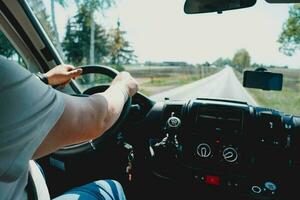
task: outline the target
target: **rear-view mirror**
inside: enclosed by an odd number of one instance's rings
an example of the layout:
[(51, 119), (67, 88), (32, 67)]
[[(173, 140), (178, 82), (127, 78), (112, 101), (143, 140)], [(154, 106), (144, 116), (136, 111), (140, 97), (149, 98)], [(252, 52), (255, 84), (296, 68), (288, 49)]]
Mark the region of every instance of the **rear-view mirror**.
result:
[(300, 1), (300, 0), (266, 0), (266, 2), (271, 3), (286, 3), (284, 4), (289, 3), (299, 3)]
[(256, 0), (186, 0), (186, 1), (184, 5), (184, 11), (187, 15), (188, 14), (205, 13), (212, 12), (222, 13), (223, 11), (250, 7), (256, 4)]
[(243, 82), (243, 86), (249, 88), (255, 88), (265, 90), (274, 90), (281, 91), (282, 89), (283, 75), (279, 73), (275, 73), (263, 71), (245, 71), (244, 74)]

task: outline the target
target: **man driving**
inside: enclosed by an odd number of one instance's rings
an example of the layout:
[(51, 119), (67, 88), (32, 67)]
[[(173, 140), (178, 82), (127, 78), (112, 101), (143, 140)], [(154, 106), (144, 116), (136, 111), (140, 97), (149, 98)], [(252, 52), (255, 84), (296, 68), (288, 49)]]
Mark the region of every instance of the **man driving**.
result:
[[(49, 85), (44, 84), (36, 76), (17, 64), (6, 59), (0, 56), (0, 110), (1, 108), (0, 120), (0, 199), (29, 199), (26, 188), (28, 182), (29, 164), (30, 160), (39, 158), (49, 154), (65, 146), (91, 140), (99, 137), (115, 123), (119, 116), (128, 97), (134, 95), (138, 89), (138, 85), (128, 72), (122, 72), (112, 81), (111, 85), (105, 92), (94, 94), (86, 98), (74, 97), (60, 92), (54, 89), (50, 85), (65, 85), (72, 79), (78, 77), (83, 71), (79, 68), (75, 68), (69, 65), (61, 65), (54, 68), (43, 75), (41, 79)], [(126, 199), (122, 189), (118, 182), (111, 180), (102, 180), (85, 185), (81, 187), (75, 188), (56, 198), (57, 200), (68, 199), (78, 199), (82, 200), (87, 199)]]

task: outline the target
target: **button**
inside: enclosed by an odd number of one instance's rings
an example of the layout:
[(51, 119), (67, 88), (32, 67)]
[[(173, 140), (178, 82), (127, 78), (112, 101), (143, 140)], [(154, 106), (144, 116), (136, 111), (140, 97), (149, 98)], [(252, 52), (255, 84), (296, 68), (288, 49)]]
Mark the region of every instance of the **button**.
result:
[(275, 139), (273, 141), (273, 145), (278, 146), (279, 145), (279, 141)]
[(229, 147), (225, 149), (224, 148), (223, 155), (224, 160), (226, 160), (226, 161), (231, 163), (235, 162), (238, 158), (238, 154), (236, 150), (234, 148), (230, 147)]
[(181, 120), (177, 117), (173, 116), (171, 117), (167, 120), (167, 124), (168, 128), (175, 128), (173, 129), (179, 128), (179, 127), (181, 123)]
[(227, 184), (227, 186), (231, 187), (232, 186), (232, 182), (230, 181), (228, 181)]
[(197, 148), (197, 154), (202, 158), (206, 158), (210, 156), (211, 154), (211, 149), (209, 145), (205, 143), (202, 143), (198, 145)]
[(267, 181), (269, 182), (265, 182), (265, 186), (268, 190), (273, 191), (274, 191), (278, 188), (277, 187), (273, 182)]
[(251, 189), (253, 193), (260, 194), (262, 191), (262, 189), (258, 186), (255, 185), (254, 187), (253, 185)]
[(212, 185), (219, 186), (220, 184), (220, 177), (218, 176), (206, 175), (205, 178), (205, 183), (210, 184), (208, 185)]

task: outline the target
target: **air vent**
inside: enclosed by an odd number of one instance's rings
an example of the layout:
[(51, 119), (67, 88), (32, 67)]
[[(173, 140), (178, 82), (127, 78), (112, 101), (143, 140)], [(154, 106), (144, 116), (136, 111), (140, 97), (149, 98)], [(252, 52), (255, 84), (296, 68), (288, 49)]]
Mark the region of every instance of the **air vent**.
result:
[(243, 113), (240, 109), (229, 107), (220, 106), (212, 105), (200, 105), (198, 111), (197, 118), (196, 120), (198, 129), (202, 129), (201, 130), (205, 129), (209, 131), (209, 132), (214, 131), (212, 132), (227, 133), (236, 133), (236, 134), (241, 132), (243, 117)]

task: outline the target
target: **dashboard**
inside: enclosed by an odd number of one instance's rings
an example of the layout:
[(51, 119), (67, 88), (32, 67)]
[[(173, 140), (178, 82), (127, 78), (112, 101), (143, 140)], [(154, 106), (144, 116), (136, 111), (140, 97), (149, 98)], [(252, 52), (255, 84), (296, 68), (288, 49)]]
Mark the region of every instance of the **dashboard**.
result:
[(170, 181), (184, 181), (190, 184), (239, 194), (250, 199), (281, 199), (285, 197), (292, 197), (297, 191), (296, 186), (292, 184), (299, 176), (300, 159), (298, 155), (300, 138), (300, 118), (274, 110), (260, 107), (254, 107), (242, 102), (206, 99), (197, 99), (188, 101), (167, 101), (159, 106), (154, 106), (148, 115), (156, 115), (160, 109), (160, 123), (157, 130), (150, 133), (149, 146), (150, 157), (153, 173), (156, 177)]
[[(196, 99), (184, 101), (167, 100), (163, 102), (154, 102), (145, 96), (138, 94), (133, 97), (131, 109), (126, 121), (115, 139), (101, 145), (87, 153), (78, 154), (64, 157), (56, 154), (51, 155), (50, 161), (45, 160), (47, 166), (48, 161), (55, 171), (56, 176), (50, 176), (55, 180), (61, 179), (62, 171), (67, 180), (74, 180), (61, 191), (70, 188), (77, 180), (86, 182), (111, 175), (121, 182), (129, 199), (143, 199), (146, 192), (149, 199), (186, 199), (188, 195), (202, 199), (272, 200), (293, 199), (299, 199), (297, 182), (300, 178), (300, 121), (300, 117), (285, 114), (279, 111), (267, 108), (252, 106), (242, 102), (212, 99)], [(85, 163), (86, 170), (78, 180), (78, 177), (82, 169), (81, 163)], [(94, 162), (100, 158), (104, 162)], [(59, 169), (62, 164), (64, 169)]]

